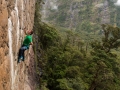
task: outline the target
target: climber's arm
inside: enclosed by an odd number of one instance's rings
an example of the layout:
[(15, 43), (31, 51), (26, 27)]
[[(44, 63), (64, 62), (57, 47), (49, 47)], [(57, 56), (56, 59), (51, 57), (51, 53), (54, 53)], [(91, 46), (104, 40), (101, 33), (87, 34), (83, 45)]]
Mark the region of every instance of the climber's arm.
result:
[(33, 41), (31, 37), (30, 41), (30, 45), (33, 45)]
[(25, 35), (28, 35), (28, 30), (24, 30)]
[(31, 42), (30, 45), (33, 45), (33, 42)]

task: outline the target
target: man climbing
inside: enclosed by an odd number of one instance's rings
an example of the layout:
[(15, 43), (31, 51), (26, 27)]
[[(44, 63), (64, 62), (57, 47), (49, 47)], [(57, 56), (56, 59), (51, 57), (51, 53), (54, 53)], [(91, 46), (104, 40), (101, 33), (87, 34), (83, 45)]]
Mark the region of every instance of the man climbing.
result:
[(27, 30), (26, 32), (25, 30), (26, 37), (25, 37), (22, 45), (19, 51), (18, 58), (18, 62), (19, 64), (21, 60), (24, 61), (24, 51), (30, 48), (28, 47), (31, 45), (33, 45), (32, 40), (32, 38), (33, 30)]

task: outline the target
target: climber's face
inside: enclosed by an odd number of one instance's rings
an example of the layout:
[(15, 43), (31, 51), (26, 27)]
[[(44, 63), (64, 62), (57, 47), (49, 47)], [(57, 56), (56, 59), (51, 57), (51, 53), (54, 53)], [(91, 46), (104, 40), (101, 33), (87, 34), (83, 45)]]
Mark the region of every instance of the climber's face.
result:
[(33, 30), (27, 30), (26, 33), (28, 35), (32, 35), (33, 34)]
[(31, 34), (31, 30), (28, 30), (28, 34), (30, 35)]
[(31, 35), (33, 34), (33, 31), (32, 30), (28, 30), (28, 34)]

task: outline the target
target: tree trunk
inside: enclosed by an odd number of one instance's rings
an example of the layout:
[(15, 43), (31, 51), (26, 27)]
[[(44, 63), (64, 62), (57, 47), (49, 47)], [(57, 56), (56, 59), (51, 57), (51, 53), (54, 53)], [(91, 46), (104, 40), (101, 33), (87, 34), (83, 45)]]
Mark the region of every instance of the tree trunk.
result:
[(96, 85), (95, 81), (93, 81), (89, 89), (90, 90), (95, 90), (96, 86)]
[(95, 71), (97, 71), (91, 84), (89, 90), (96, 90), (97, 84), (97, 80), (95, 79), (97, 79), (99, 74), (100, 68), (99, 68)]

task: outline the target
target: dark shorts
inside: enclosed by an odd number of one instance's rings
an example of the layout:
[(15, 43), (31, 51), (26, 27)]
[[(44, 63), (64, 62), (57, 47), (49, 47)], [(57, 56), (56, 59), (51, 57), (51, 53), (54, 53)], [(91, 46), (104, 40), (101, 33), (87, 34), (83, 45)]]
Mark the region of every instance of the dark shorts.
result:
[(18, 59), (21, 57), (23, 57), (24, 60), (24, 51), (30, 48), (29, 47), (28, 45), (22, 45), (19, 51)]

